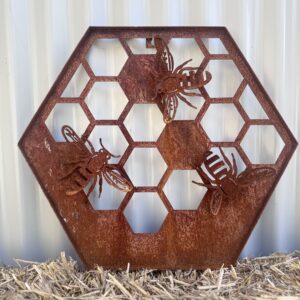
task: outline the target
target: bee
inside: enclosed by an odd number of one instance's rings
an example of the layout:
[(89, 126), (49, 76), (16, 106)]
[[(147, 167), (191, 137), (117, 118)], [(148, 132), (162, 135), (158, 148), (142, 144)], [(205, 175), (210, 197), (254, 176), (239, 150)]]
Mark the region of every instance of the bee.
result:
[(195, 67), (185, 67), (192, 59), (185, 61), (174, 69), (174, 59), (166, 43), (161, 38), (157, 37), (154, 40), (154, 45), (157, 50), (156, 57), (158, 76), (158, 81), (156, 85), (154, 99), (156, 99), (158, 95), (161, 95), (161, 103), (163, 107), (163, 117), (165, 123), (169, 123), (174, 120), (178, 106), (179, 99), (194, 109), (198, 108), (186, 99), (186, 96), (203, 96), (199, 93), (191, 92), (188, 91), (195, 89), (199, 89), (208, 83), (212, 77), (211, 73), (207, 71), (205, 73), (206, 79), (204, 79), (203, 73), (199, 71), (199, 68)]
[(243, 188), (246, 188), (258, 181), (274, 176), (276, 173), (275, 169), (271, 167), (265, 167), (248, 168), (238, 175), (237, 164), (234, 155), (231, 153), (233, 165), (230, 161), (221, 148), (219, 148), (222, 158), (215, 154), (211, 151), (207, 151), (204, 155), (204, 159), (203, 163), (208, 173), (213, 179), (210, 178), (201, 167), (197, 167), (196, 169), (206, 182), (210, 184), (206, 184), (193, 181), (197, 185), (205, 187), (213, 191), (213, 193), (210, 202), (210, 212), (214, 215), (218, 215), (223, 199), (234, 199), (241, 194)]
[(133, 187), (130, 181), (122, 175), (118, 167), (107, 163), (113, 157), (121, 157), (112, 154), (103, 145), (100, 137), (99, 141), (102, 149), (96, 152), (92, 144), (88, 139), (86, 142), (91, 150), (89, 150), (85, 143), (70, 126), (66, 125), (62, 127), (62, 134), (66, 142), (72, 144), (76, 153), (76, 159), (67, 162), (63, 165), (71, 166), (70, 170), (60, 180), (70, 179), (71, 183), (71, 188), (66, 189), (66, 195), (71, 196), (76, 194), (83, 190), (92, 182), (87, 193), (87, 197), (94, 189), (97, 182), (97, 178), (99, 178), (99, 197), (101, 196), (103, 179), (104, 178), (108, 184), (122, 191), (127, 192), (131, 191)]

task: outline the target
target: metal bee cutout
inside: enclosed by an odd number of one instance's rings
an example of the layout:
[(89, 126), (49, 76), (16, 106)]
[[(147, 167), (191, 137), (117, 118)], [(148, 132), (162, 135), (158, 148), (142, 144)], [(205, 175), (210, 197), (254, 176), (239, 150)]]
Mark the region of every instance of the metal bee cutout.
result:
[(163, 117), (165, 123), (170, 123), (175, 117), (179, 100), (183, 101), (187, 105), (195, 109), (197, 108), (185, 98), (187, 96), (201, 96), (201, 93), (189, 92), (192, 90), (201, 88), (211, 80), (212, 76), (210, 72), (206, 71), (205, 74), (206, 79), (204, 79), (203, 73), (199, 71), (199, 67), (185, 67), (192, 59), (185, 61), (174, 69), (174, 59), (166, 43), (160, 37), (154, 37), (154, 45), (157, 51), (156, 58), (159, 79), (156, 87), (154, 100), (158, 95), (162, 95), (161, 102), (164, 108)]
[(234, 155), (232, 154), (233, 165), (230, 161), (221, 148), (219, 148), (222, 158), (210, 151), (207, 151), (204, 155), (204, 159), (203, 163), (208, 173), (213, 179), (210, 178), (201, 167), (202, 166), (196, 168), (205, 181), (209, 182), (209, 184), (200, 183), (193, 181), (196, 184), (207, 188), (213, 190), (213, 192), (210, 203), (210, 210), (213, 215), (217, 215), (220, 209), (223, 199), (234, 199), (241, 194), (243, 188), (247, 188), (248, 187), (256, 182), (275, 175), (276, 173), (275, 169), (271, 167), (260, 167), (247, 169), (238, 175), (237, 164)]
[(66, 166), (71, 166), (70, 170), (60, 180), (70, 179), (72, 188), (66, 190), (66, 195), (71, 196), (76, 194), (85, 189), (92, 180), (92, 183), (88, 190), (87, 197), (94, 189), (97, 182), (97, 178), (99, 178), (99, 198), (101, 195), (102, 189), (103, 177), (107, 182), (107, 183), (120, 190), (126, 192), (131, 191), (133, 187), (129, 180), (122, 175), (118, 167), (108, 164), (109, 159), (112, 157), (120, 157), (110, 153), (103, 145), (100, 137), (99, 141), (102, 148), (98, 151), (95, 150), (91, 142), (88, 139), (86, 142), (90, 148), (90, 151), (85, 143), (70, 126), (66, 125), (62, 127), (62, 134), (67, 143), (71, 143), (75, 146), (75, 150), (78, 154), (75, 160), (68, 161), (63, 164)]

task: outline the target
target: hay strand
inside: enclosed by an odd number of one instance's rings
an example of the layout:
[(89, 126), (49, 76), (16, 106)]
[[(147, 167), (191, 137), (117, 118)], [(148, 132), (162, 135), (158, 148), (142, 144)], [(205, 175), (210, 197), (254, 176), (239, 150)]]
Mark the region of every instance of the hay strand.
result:
[(276, 253), (269, 256), (241, 260), (234, 266), (227, 268), (223, 267), (218, 270), (207, 270), (203, 272), (193, 270), (185, 271), (161, 271), (152, 270), (130, 271), (130, 265), (123, 271), (111, 272), (100, 267), (84, 272), (79, 269), (76, 262), (70, 258), (66, 258), (64, 252), (57, 260), (44, 263), (32, 262), (18, 259), (16, 261), (19, 267), (0, 267), (0, 299), (56, 299), (60, 300), (73, 299), (196, 299), (259, 299), (300, 299), (300, 252), (296, 252), (287, 255)]

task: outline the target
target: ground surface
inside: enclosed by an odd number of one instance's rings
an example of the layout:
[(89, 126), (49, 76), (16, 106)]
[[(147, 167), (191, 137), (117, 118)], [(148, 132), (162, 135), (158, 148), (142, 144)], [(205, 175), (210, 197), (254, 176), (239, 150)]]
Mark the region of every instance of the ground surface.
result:
[(270, 256), (241, 260), (235, 267), (218, 269), (214, 271), (208, 270), (201, 272), (193, 270), (173, 272), (169, 271), (161, 272), (154, 270), (145, 270), (137, 272), (130, 271), (130, 265), (127, 270), (120, 272), (109, 272), (99, 267), (93, 270), (85, 272), (80, 271), (75, 261), (66, 258), (63, 253), (56, 261), (35, 264), (17, 260), (22, 268), (0, 268), (0, 299), (114, 299), (237, 299), (300, 299), (300, 252), (295, 252), (288, 255), (276, 253)]

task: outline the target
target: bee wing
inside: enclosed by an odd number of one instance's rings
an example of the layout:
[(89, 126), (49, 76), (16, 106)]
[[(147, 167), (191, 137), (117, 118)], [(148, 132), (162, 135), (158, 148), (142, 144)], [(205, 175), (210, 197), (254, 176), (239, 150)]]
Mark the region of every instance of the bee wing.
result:
[(109, 184), (118, 189), (122, 191), (127, 192), (131, 191), (133, 187), (130, 181), (125, 178), (121, 173), (118, 167), (111, 165), (105, 165), (103, 169), (103, 176), (107, 182)]
[(60, 181), (62, 180), (63, 181), (62, 184), (64, 188), (66, 196), (72, 196), (77, 194), (83, 190), (87, 184), (86, 180), (82, 178), (79, 172), (75, 170), (75, 171), (69, 174), (68, 175), (67, 177), (60, 179)]
[(276, 174), (276, 170), (274, 168), (270, 167), (256, 167), (258, 168), (253, 168), (247, 169), (243, 172), (239, 174), (237, 178), (239, 183), (243, 185), (248, 185), (257, 181), (274, 176)]
[(164, 73), (170, 71), (172, 72), (174, 68), (174, 60), (172, 55), (167, 45), (164, 41), (164, 40), (159, 37), (156, 37), (154, 40), (155, 47), (157, 51), (156, 55), (158, 64), (158, 68), (160, 72)]
[(222, 203), (223, 197), (223, 195), (217, 190), (213, 192), (212, 197), (210, 203), (210, 210), (213, 215), (217, 215), (218, 214)]
[(176, 113), (178, 105), (178, 99), (176, 95), (167, 95), (169, 94), (165, 95), (163, 99), (164, 109), (163, 117), (165, 122), (168, 123), (174, 120)]
[(65, 124), (62, 128), (62, 134), (67, 143), (72, 143), (78, 149), (86, 154), (90, 154), (90, 152), (88, 148), (87, 148), (85, 144), (77, 134), (70, 126), (66, 125)]

